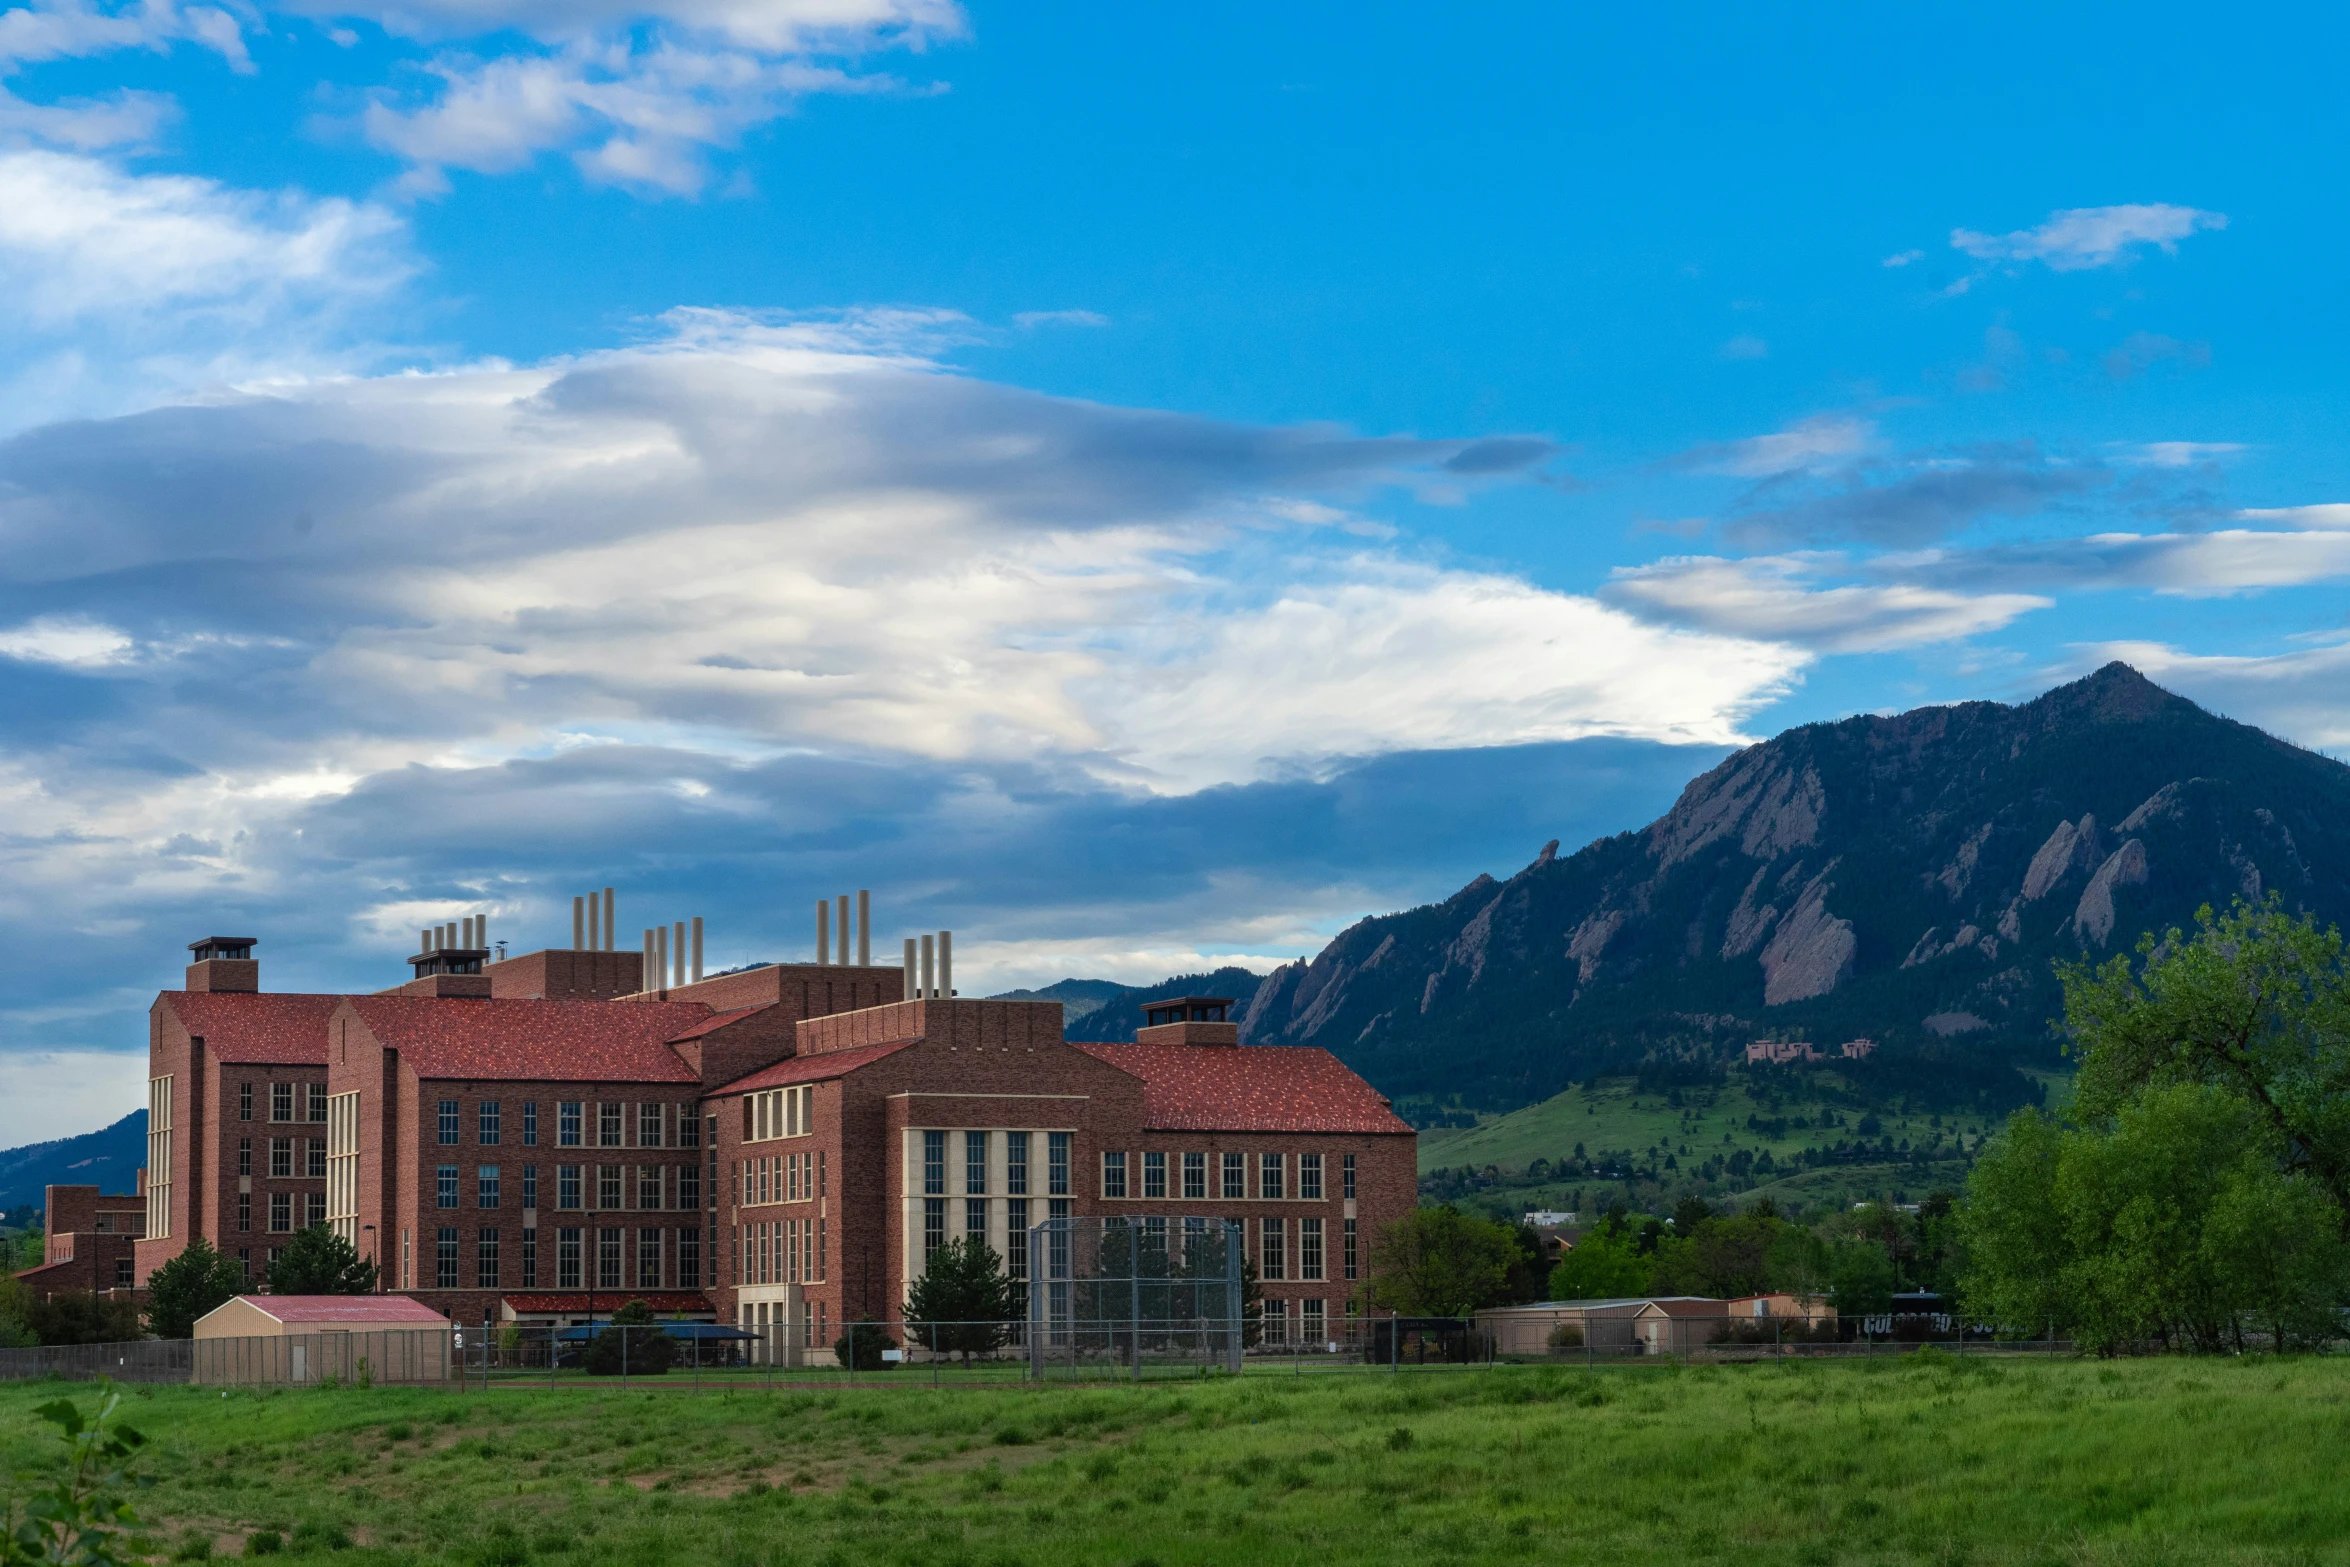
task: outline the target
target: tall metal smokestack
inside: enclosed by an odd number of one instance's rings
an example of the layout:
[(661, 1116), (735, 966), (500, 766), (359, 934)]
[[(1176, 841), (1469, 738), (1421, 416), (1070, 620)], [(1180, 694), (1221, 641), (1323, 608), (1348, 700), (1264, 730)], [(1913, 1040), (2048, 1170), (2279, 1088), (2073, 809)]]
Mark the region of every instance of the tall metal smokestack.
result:
[(435, 951), (434, 930), (430, 928), (422, 928), (420, 932), (420, 954)]
[(870, 931), (870, 895), (868, 890), (860, 890), (857, 895), (857, 917), (858, 921), (857, 962), (860, 967), (871, 966)]
[(838, 897), (838, 960), (841, 966), (850, 965), (851, 937), (851, 922), (850, 899), (846, 893)]
[(902, 998), (908, 1000), (917, 999), (919, 994), (918, 984), (919, 974), (916, 938), (908, 937), (903, 941), (903, 971)]
[(691, 978), (694, 983), (700, 983), (704, 973), (704, 922), (702, 916), (694, 916), (691, 923), (691, 942), (692, 946), (691, 969)]
[(825, 966), (830, 960), (830, 920), (831, 906), (828, 900), (819, 899), (816, 904), (816, 963)]
[(460, 948), (466, 950), (477, 950), (480, 944), (476, 939), (476, 917), (467, 916), (461, 918)]
[(673, 987), (680, 988), (684, 985), (687, 962), (687, 929), (685, 921), (679, 920), (674, 925), (675, 941), (673, 963)]
[(614, 889), (608, 886), (602, 892), (602, 899), (604, 950), (616, 950), (616, 934)]
[(441, 946), (444, 951), (457, 947), (457, 922), (447, 922), (442, 927), (442, 939)]
[(488, 916), (485, 914), (476, 916), (475, 923), (476, 944), (481, 950), (488, 951), (492, 945), (488, 936)]
[(920, 937), (920, 963), (919, 994), (926, 1000), (936, 994), (934, 986), (935, 974), (935, 952), (933, 935), (926, 934)]
[(573, 904), (573, 924), (572, 947), (575, 952), (586, 948), (588, 935), (586, 918), (587, 900), (583, 897), (574, 895)]
[(650, 927), (643, 931), (643, 952), (640, 991), (649, 991), (657, 988), (660, 974), (655, 952), (655, 933)]
[(943, 998), (952, 998), (954, 994), (951, 965), (951, 931), (942, 930), (938, 935), (938, 993)]
[(669, 965), (669, 931), (667, 926), (655, 927), (656, 953), (650, 989), (666, 989)]

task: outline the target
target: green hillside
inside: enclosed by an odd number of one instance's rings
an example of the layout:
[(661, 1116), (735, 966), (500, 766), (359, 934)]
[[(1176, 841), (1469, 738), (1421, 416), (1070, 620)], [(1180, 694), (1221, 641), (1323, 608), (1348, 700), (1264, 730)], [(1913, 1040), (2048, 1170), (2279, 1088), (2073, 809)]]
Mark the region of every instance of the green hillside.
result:
[[(1888, 1196), (1915, 1202), (1925, 1191), (1962, 1184), (1973, 1154), (2001, 1118), (1984, 1110), (1952, 1111), (1872, 1105), (1875, 1096), (1837, 1070), (1733, 1067), (1706, 1081), (1678, 1085), (1633, 1077), (1601, 1078), (1474, 1126), (1423, 1131), (1418, 1145), (1424, 1195), (1503, 1216), (1539, 1207), (1595, 1214), (1615, 1202), (1656, 1212), (1684, 1194), (1746, 1202), (1767, 1194), (1784, 1209), (1810, 1211)], [(2070, 1078), (2040, 1074), (2049, 1103), (2060, 1102)]]

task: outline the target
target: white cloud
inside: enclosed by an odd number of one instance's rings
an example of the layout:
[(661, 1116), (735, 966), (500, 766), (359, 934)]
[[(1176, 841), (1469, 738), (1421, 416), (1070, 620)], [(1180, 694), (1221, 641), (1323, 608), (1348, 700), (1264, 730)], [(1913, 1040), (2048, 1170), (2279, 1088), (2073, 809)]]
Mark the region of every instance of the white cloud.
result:
[(1025, 330), (1048, 325), (1062, 325), (1086, 327), (1105, 327), (1110, 325), (1109, 318), (1093, 311), (1081, 309), (1021, 312), (1012, 317), (1015, 327)]
[(135, 656), (135, 645), (129, 637), (117, 629), (85, 618), (40, 617), (0, 632), (0, 657), (76, 668), (95, 669), (129, 662)]
[(335, 366), (357, 315), (392, 291), (410, 272), (404, 225), (381, 206), (294, 193), (238, 190), (195, 177), (133, 174), (107, 160), (51, 151), (0, 151), (0, 285), (12, 303), (0, 340), (11, 343), (20, 366), (14, 387), (0, 389), (0, 416), (58, 418), (258, 375)]
[(1916, 248), (1885, 257), (1881, 263), (1884, 268), (1895, 269), (1906, 267), (1924, 259), (1925, 252)]
[(2121, 446), (2118, 454), (2122, 460), (2159, 468), (2186, 468), (2242, 452), (2245, 448), (2242, 444), (2227, 442), (2159, 441)]
[(5, 1056), (6, 1092), (0, 1094), (0, 1147), (9, 1148), (76, 1135), (108, 1126), (144, 1104), (148, 1063), (145, 1051), (101, 1050), (12, 1051)]
[(50, 1), (0, 11), (0, 69), (17, 65), (100, 55), (133, 48), (159, 52), (178, 42), (191, 42), (220, 54), (235, 69), (247, 73), (253, 69), (238, 21), (230, 11), (210, 5), (182, 6), (170, 0), (148, 0), (116, 10), (104, 10), (78, 0)]
[(1964, 229), (1952, 230), (1951, 246), (1981, 261), (2019, 263), (2038, 261), (2059, 272), (2099, 268), (2123, 262), (2148, 245), (2173, 254), (2179, 241), (2199, 231), (2225, 229), (2227, 215), (2178, 205), (2155, 203), (2059, 210), (2038, 227), (1995, 235)]
[(1762, 639), (1836, 652), (1878, 651), (1960, 639), (2000, 628), (2032, 610), (2050, 607), (2053, 601), (2037, 595), (2013, 593), (1963, 594), (1901, 581), (1869, 585), (1816, 586), (1818, 574), (1837, 565), (1833, 558), (1777, 556), (1740, 559), (1682, 556), (1635, 568), (1618, 568), (1607, 587), (1608, 598), (1655, 618), (1727, 636)]
[(314, 16), (370, 19), (392, 31), (419, 38), (470, 38), (510, 29), (549, 43), (618, 36), (646, 23), (680, 34), (713, 38), (763, 54), (864, 53), (887, 47), (919, 49), (964, 35), (968, 27), (960, 7), (949, 0), (382, 0), (293, 0), (285, 9)]
[(2290, 508), (2257, 508), (2240, 510), (2234, 514), (2240, 520), (2269, 523), (2297, 529), (2350, 529), (2350, 503), (2321, 503)]
[(1745, 477), (1766, 477), (1800, 471), (1820, 471), (1837, 466), (1872, 449), (1875, 431), (1871, 422), (1846, 416), (1824, 415), (1806, 419), (1782, 431), (1697, 448), (1683, 459), (1686, 464), (1709, 471)]

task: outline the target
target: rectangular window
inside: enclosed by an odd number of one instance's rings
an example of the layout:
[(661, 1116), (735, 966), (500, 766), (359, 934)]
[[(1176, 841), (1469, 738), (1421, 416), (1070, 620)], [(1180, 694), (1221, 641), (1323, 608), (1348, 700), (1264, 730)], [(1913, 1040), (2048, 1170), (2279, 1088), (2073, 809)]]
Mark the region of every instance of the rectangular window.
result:
[(282, 1179), (292, 1177), (292, 1138), (270, 1138), (269, 1173), (272, 1178)]
[(477, 1207), (484, 1209), (497, 1209), (500, 1205), (501, 1170), (499, 1166), (479, 1166), (477, 1170)]
[(538, 1142), (538, 1106), (536, 1101), (524, 1101), (522, 1107), (522, 1126), (521, 1139), (524, 1146), (536, 1146)]
[(438, 1100), (437, 1127), (437, 1141), (440, 1146), (457, 1146), (460, 1140), (460, 1102), (454, 1099)]
[(1342, 1198), (1349, 1201), (1356, 1200), (1356, 1154), (1349, 1153), (1342, 1156)]
[(677, 1207), (686, 1211), (699, 1211), (701, 1204), (701, 1172), (699, 1166), (691, 1164), (677, 1166)]
[(306, 1224), (315, 1227), (326, 1222), (326, 1195), (322, 1190), (305, 1194)]
[(239, 1192), (237, 1202), (237, 1227), (240, 1232), (247, 1232), (251, 1231), (252, 1207), (252, 1195), (248, 1192)]
[(238, 1146), (238, 1175), (248, 1177), (253, 1174), (252, 1141), (251, 1137), (241, 1137)]
[(946, 1201), (942, 1198), (925, 1198), (924, 1203), (924, 1256), (927, 1262), (928, 1256), (944, 1245), (946, 1240)]
[(566, 1101), (558, 1103), (558, 1145), (564, 1147), (582, 1146), (584, 1102)]
[(658, 1102), (642, 1102), (638, 1108), (638, 1147), (657, 1148), (664, 1146), (664, 1106)]
[(1127, 1154), (1122, 1151), (1102, 1153), (1103, 1164), (1101, 1186), (1101, 1196), (1105, 1199), (1123, 1199), (1127, 1197)]
[(294, 1120), (293, 1095), (294, 1085), (289, 1083), (272, 1083), (271, 1088), (271, 1121), (276, 1122), (285, 1122)]
[(639, 1210), (657, 1211), (663, 1208), (663, 1165), (640, 1165), (638, 1169), (638, 1179), (637, 1206)]
[(1162, 1151), (1146, 1151), (1143, 1155), (1143, 1198), (1151, 1200), (1163, 1200), (1167, 1197), (1166, 1154)]
[(695, 1148), (701, 1146), (701, 1114), (698, 1104), (690, 1104), (679, 1107), (677, 1146), (684, 1148)]
[(923, 1135), (923, 1192), (927, 1195), (943, 1195), (946, 1191), (945, 1158), (945, 1132), (941, 1130), (924, 1130)]
[(536, 1228), (524, 1228), (521, 1233), (520, 1267), (521, 1277), (521, 1287), (527, 1289), (536, 1288), (538, 1284), (537, 1263), (538, 1232)]
[(477, 1142), (483, 1146), (500, 1146), (502, 1132), (502, 1109), (500, 1101), (482, 1101), (477, 1108)]
[(816, 1281), (823, 1282), (828, 1276), (828, 1219), (820, 1215), (815, 1221), (817, 1238), (815, 1271), (813, 1276)]
[(1064, 1132), (1050, 1132), (1048, 1136), (1048, 1196), (1067, 1197), (1070, 1193), (1071, 1134)]
[(575, 1290), (583, 1287), (583, 1268), (582, 1264), (583, 1230), (574, 1226), (558, 1229), (557, 1284), (558, 1289)]
[(1284, 1195), (1285, 1160), (1283, 1155), (1276, 1153), (1267, 1153), (1260, 1156), (1259, 1197), (1264, 1200), (1282, 1200)]
[(239, 1119), (249, 1121), (253, 1118), (254, 1086), (252, 1082), (244, 1082), (239, 1085)]
[(327, 1085), (322, 1083), (308, 1085), (308, 1120), (314, 1123), (323, 1123), (328, 1119), (327, 1108)]
[(1244, 1153), (1228, 1152), (1221, 1156), (1221, 1197), (1227, 1200), (1244, 1200), (1246, 1196), (1245, 1181), (1246, 1160)]
[(525, 1210), (535, 1210), (539, 1206), (538, 1195), (538, 1167), (534, 1165), (522, 1166), (522, 1205)]
[(598, 1184), (597, 1207), (604, 1210), (616, 1210), (622, 1207), (622, 1190), (621, 1167), (613, 1165), (598, 1166)]
[(1207, 1196), (1207, 1155), (1199, 1152), (1188, 1152), (1182, 1155), (1182, 1196), (1185, 1201), (1204, 1201)]
[(454, 1289), (459, 1287), (459, 1231), (453, 1227), (442, 1227), (437, 1230), (436, 1247), (435, 1287), (442, 1289)]
[(1277, 1218), (1267, 1218), (1261, 1221), (1261, 1240), (1259, 1266), (1261, 1278), (1268, 1281), (1277, 1281), (1286, 1278), (1286, 1241), (1284, 1220)]
[[(412, 1287), (413, 1279), (411, 1247), (412, 1243), (411, 1233), (406, 1227), (400, 1230), (400, 1287), (404, 1289)], [(268, 1254), (274, 1257), (274, 1249)]]
[(1323, 1220), (1316, 1216), (1300, 1219), (1298, 1239), (1298, 1278), (1307, 1281), (1320, 1281), (1324, 1279)]
[(1028, 1201), (1023, 1198), (1013, 1198), (1008, 1203), (1005, 1271), (1009, 1278), (1024, 1279), (1028, 1272)]
[(598, 1288), (617, 1289), (623, 1287), (622, 1229), (616, 1228), (602, 1228), (597, 1231), (597, 1266)]
[(697, 1289), (701, 1287), (701, 1237), (699, 1231), (691, 1228), (679, 1231), (677, 1239), (677, 1281), (679, 1289)]
[(443, 1209), (454, 1209), (458, 1207), (458, 1166), (452, 1165), (437, 1166), (436, 1175), (436, 1207)]
[(1302, 1337), (1306, 1343), (1316, 1345), (1327, 1343), (1325, 1301), (1320, 1298), (1309, 1298), (1302, 1302)]
[(306, 1141), (305, 1156), (306, 1178), (323, 1180), (327, 1174), (327, 1144), (325, 1139), (311, 1139)]
[(658, 1228), (640, 1228), (637, 1233), (637, 1273), (636, 1288), (658, 1291), (663, 1281), (663, 1249), (664, 1231)]
[(1268, 1300), (1263, 1303), (1263, 1338), (1269, 1344), (1281, 1345), (1290, 1342), (1289, 1323), (1289, 1303), (1284, 1300)]
[(983, 1198), (971, 1198), (965, 1200), (966, 1235), (975, 1237), (984, 1243), (988, 1230), (988, 1201)]
[(582, 1167), (578, 1165), (558, 1165), (558, 1208), (564, 1210), (579, 1210), (582, 1206)]
[(1007, 1171), (1006, 1190), (1010, 1195), (1023, 1196), (1028, 1193), (1028, 1167), (1029, 1133), (1022, 1131), (1007, 1132)]
[(495, 1229), (485, 1229), (477, 1232), (476, 1287), (483, 1289), (496, 1289), (500, 1287), (500, 1232)]
[(967, 1131), (964, 1138), (965, 1172), (964, 1182), (966, 1195), (982, 1195), (988, 1191), (988, 1148), (989, 1134), (984, 1131)]
[(1324, 1200), (1323, 1185), (1323, 1159), (1319, 1153), (1302, 1153), (1298, 1161), (1298, 1198), (1302, 1201), (1318, 1202)]
[(1358, 1276), (1357, 1233), (1357, 1220), (1352, 1218), (1342, 1220), (1343, 1262), (1343, 1278), (1354, 1281)]
[(604, 1147), (622, 1147), (622, 1116), (623, 1106), (618, 1102), (599, 1102), (598, 1107), (598, 1145)]

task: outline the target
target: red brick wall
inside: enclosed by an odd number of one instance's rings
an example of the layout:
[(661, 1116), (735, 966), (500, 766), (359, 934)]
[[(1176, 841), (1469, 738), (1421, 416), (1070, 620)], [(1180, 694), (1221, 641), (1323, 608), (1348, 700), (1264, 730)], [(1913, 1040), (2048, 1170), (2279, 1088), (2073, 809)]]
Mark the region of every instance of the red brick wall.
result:
[(490, 980), (490, 995), (501, 999), (613, 1000), (641, 990), (643, 961), (641, 952), (547, 949), (484, 965), (483, 974)]

